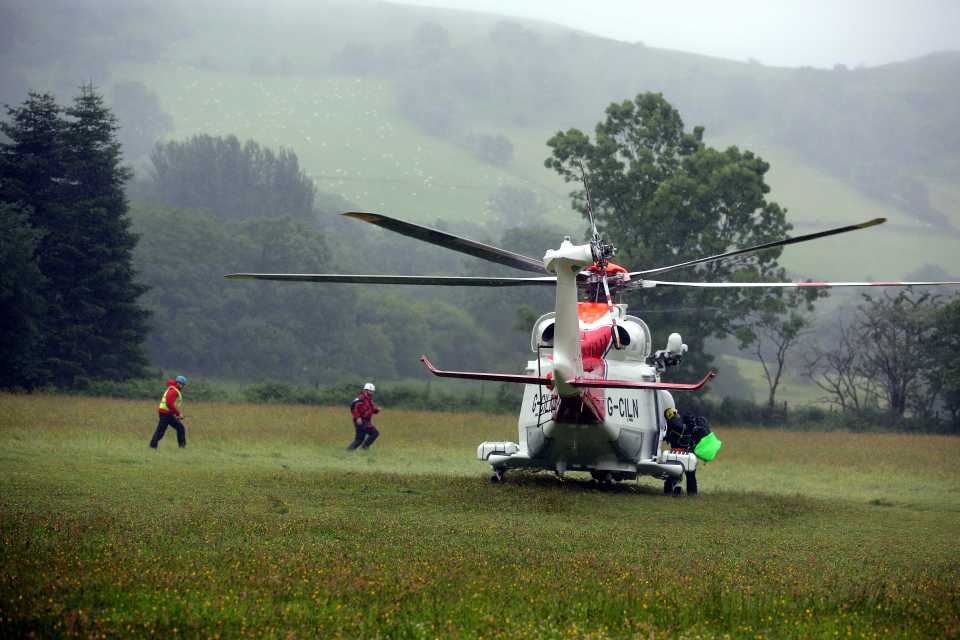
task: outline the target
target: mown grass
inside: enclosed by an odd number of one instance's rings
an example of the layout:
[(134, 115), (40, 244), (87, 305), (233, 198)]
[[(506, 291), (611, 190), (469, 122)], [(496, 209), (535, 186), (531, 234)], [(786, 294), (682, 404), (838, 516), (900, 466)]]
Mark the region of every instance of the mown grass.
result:
[(952, 463), (960, 451), (960, 440), (935, 436), (820, 434), (718, 428), (725, 445), (718, 460), (700, 471), (700, 499), (667, 499), (653, 480), (601, 490), (582, 476), (518, 475), (499, 487), (487, 483), (485, 465), (473, 459), (477, 442), (516, 437), (512, 418), (385, 410), (380, 421), (382, 437), (371, 451), (348, 454), (342, 449), (353, 436), (343, 408), (188, 403), (189, 447), (178, 451), (171, 433), (154, 452), (145, 446), (154, 426), (153, 403), (66, 397), (1, 395), (0, 400), (0, 561), (0, 634), (49, 636), (482, 637), (956, 637), (960, 632), (960, 565), (956, 541), (960, 528), (960, 481)]

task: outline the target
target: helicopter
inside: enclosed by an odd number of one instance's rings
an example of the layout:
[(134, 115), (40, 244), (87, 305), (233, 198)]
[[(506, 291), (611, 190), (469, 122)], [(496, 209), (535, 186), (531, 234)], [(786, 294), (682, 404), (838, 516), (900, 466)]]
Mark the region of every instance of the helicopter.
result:
[(628, 314), (627, 304), (613, 302), (617, 293), (659, 287), (777, 287), (781, 288), (958, 285), (957, 281), (809, 282), (697, 282), (654, 279), (666, 273), (732, 257), (870, 228), (885, 223), (885, 217), (742, 248), (666, 266), (630, 272), (612, 261), (617, 249), (603, 241), (595, 224), (587, 192), (587, 209), (592, 227), (590, 242), (575, 244), (568, 235), (540, 260), (400, 219), (369, 212), (348, 212), (341, 214), (399, 234), (499, 264), (540, 275), (533, 277), (499, 277), (234, 273), (225, 278), (291, 282), (390, 284), (433, 286), (507, 287), (530, 286), (555, 288), (554, 310), (539, 317), (533, 324), (530, 345), (535, 358), (528, 361), (523, 374), (442, 370), (422, 356), (422, 362), (434, 376), (522, 384), (524, 391), (518, 419), (518, 442), (482, 442), (476, 456), (492, 466), (491, 482), (500, 482), (509, 470), (551, 471), (562, 477), (567, 471), (587, 472), (601, 484), (652, 477), (663, 481), (663, 492), (674, 496), (698, 494), (696, 471), (700, 458), (688, 447), (673, 447), (667, 435), (669, 415), (677, 415), (673, 393), (701, 389), (717, 374), (712, 370), (693, 383), (662, 382), (661, 375), (670, 367), (679, 364), (687, 350), (680, 334), (671, 333), (664, 348), (653, 351), (651, 330), (641, 318)]

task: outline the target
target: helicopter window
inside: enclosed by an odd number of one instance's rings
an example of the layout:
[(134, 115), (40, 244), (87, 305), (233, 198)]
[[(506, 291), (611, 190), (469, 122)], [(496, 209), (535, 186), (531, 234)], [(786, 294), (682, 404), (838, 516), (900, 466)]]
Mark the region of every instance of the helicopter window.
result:
[(617, 324), (616, 329), (621, 346), (625, 347), (631, 345), (631, 338), (630, 334), (626, 328)]
[(541, 340), (545, 343), (550, 343), (554, 340), (555, 323), (550, 323), (543, 331), (541, 335)]

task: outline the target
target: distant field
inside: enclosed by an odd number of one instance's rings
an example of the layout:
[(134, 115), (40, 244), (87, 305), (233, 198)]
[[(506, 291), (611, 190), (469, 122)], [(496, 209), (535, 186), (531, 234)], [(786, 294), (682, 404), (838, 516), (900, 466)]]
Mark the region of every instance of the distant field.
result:
[(163, 108), (173, 116), (175, 129), (170, 138), (183, 139), (195, 134), (236, 135), (242, 140), (253, 139), (271, 148), (284, 147), (294, 149), (305, 172), (315, 180), (320, 190), (341, 195), (363, 210), (388, 212), (399, 217), (423, 223), (469, 221), (474, 224), (501, 224), (486, 204), (491, 195), (502, 184), (532, 189), (562, 222), (575, 222), (578, 216), (571, 210), (560, 178), (541, 167), (548, 154), (545, 134), (539, 142), (539, 151), (532, 149), (526, 132), (501, 132), (516, 139), (517, 161), (503, 169), (481, 162), (466, 150), (441, 139), (424, 135), (395, 112), (393, 86), (380, 80), (337, 76), (274, 76), (206, 72), (183, 66), (122, 67), (121, 75), (145, 81), (161, 98)]
[[(273, 147), (284, 146), (297, 152), (301, 165), (323, 191), (340, 194), (364, 210), (382, 211), (421, 223), (462, 222), (485, 226), (496, 236), (505, 223), (487, 205), (491, 194), (502, 184), (534, 190), (557, 225), (576, 232), (583, 223), (571, 209), (568, 196), (573, 187), (542, 166), (549, 152), (545, 142), (555, 132), (577, 124), (570, 122), (543, 122), (510, 129), (475, 132), (506, 135), (514, 145), (514, 162), (499, 168), (480, 161), (464, 148), (440, 138), (425, 135), (395, 112), (394, 86), (378, 79), (342, 76), (297, 76), (203, 71), (173, 63), (162, 65), (120, 65), (117, 76), (146, 82), (175, 120), (172, 138), (181, 139), (199, 133), (232, 134)], [(798, 233), (884, 216), (891, 221), (883, 227), (784, 250), (780, 263), (805, 277), (836, 279), (897, 279), (925, 265), (936, 265), (951, 273), (960, 273), (957, 238), (922, 226), (896, 207), (868, 198), (842, 181), (810, 166), (789, 150), (770, 143), (748, 130), (708, 139), (708, 143), (721, 148), (733, 144), (753, 150), (771, 163), (769, 197), (787, 208)], [(959, 197), (953, 184), (930, 182), (931, 195), (936, 205), (952, 211)], [(960, 226), (959, 209), (952, 221)], [(636, 269), (653, 265), (627, 265)]]
[[(796, 228), (794, 235), (881, 217), (889, 219), (885, 225), (860, 232), (842, 235), (784, 249), (779, 262), (788, 269), (805, 277), (838, 280), (882, 280), (899, 279), (925, 265), (936, 265), (950, 273), (960, 273), (960, 254), (957, 249), (960, 238), (925, 226), (892, 205), (869, 198), (842, 181), (807, 164), (791, 151), (759, 139), (753, 132), (743, 132), (707, 142), (718, 147), (736, 145), (754, 151), (772, 165), (768, 176), (771, 192), (768, 197), (788, 209), (788, 219)], [(937, 203), (952, 202), (956, 195), (955, 187), (944, 184), (931, 191)], [(960, 226), (960, 209), (954, 208), (953, 224)]]
[(154, 403), (0, 395), (0, 562), (0, 636), (278, 637), (709, 638), (958, 637), (960, 633), (960, 506), (959, 439), (929, 436), (792, 433), (718, 428), (725, 445), (718, 459), (700, 471), (701, 497), (693, 499), (666, 498), (652, 479), (603, 491), (581, 476), (519, 475), (501, 486), (489, 485), (485, 465), (473, 459), (477, 442), (516, 437), (512, 418), (386, 410), (380, 422), (382, 437), (371, 452), (343, 452), (352, 435), (344, 409), (188, 403), (189, 449), (179, 451), (171, 432), (155, 452), (145, 447), (155, 422)]
[[(721, 355), (715, 360), (719, 375), (723, 375), (725, 370), (729, 367), (733, 367), (750, 387), (734, 397), (749, 398), (758, 403), (766, 403), (769, 392), (769, 387), (760, 362), (744, 357)], [(807, 380), (787, 373), (783, 376), (777, 391), (777, 403), (787, 402), (789, 406), (822, 404), (821, 400), (825, 394), (818, 388)]]

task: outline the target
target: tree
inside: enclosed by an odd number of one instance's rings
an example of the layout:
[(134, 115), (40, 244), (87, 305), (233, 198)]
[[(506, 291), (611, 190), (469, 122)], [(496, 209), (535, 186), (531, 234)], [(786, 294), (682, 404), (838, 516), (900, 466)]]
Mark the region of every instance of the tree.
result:
[(752, 348), (753, 354), (760, 361), (768, 387), (767, 411), (770, 416), (774, 414), (776, 403), (776, 395), (786, 367), (788, 354), (805, 334), (811, 323), (809, 313), (813, 311), (814, 299), (827, 295), (825, 291), (812, 288), (791, 290), (781, 298), (767, 298), (761, 307), (750, 312), (742, 325), (735, 333), (741, 349)]
[[(62, 315), (49, 323), (50, 330), (60, 337), (59, 347), (52, 355), (65, 361), (82, 362), (85, 376), (108, 379), (124, 379), (141, 375), (146, 364), (143, 342), (146, 337), (148, 312), (139, 306), (138, 299), (147, 289), (136, 281), (131, 257), (138, 238), (131, 233), (124, 185), (131, 177), (130, 170), (121, 165), (121, 147), (117, 138), (118, 122), (94, 88), (87, 84), (66, 111), (68, 119), (65, 135), (65, 192), (70, 204), (70, 222), (65, 228), (52, 230), (70, 250), (60, 254), (65, 258), (56, 275), (46, 274), (58, 280)], [(54, 379), (61, 384), (72, 384), (71, 379), (54, 375)]]
[[(6, 107), (8, 121), (0, 122), (0, 129), (11, 142), (0, 143), (0, 200), (31, 207), (31, 224), (39, 229), (58, 226), (63, 215), (63, 194), (60, 186), (64, 177), (63, 155), (63, 141), (66, 124), (63, 117), (63, 109), (57, 104), (53, 95), (30, 92), (25, 102), (18, 107)], [(41, 260), (51, 250), (48, 241), (44, 240), (38, 250)]]
[(912, 395), (935, 395), (923, 386), (923, 375), (930, 365), (924, 355), (935, 342), (935, 313), (940, 304), (939, 299), (929, 292), (915, 293), (908, 289), (902, 289), (894, 295), (886, 294), (877, 298), (864, 294), (864, 302), (859, 309), (857, 326), (860, 333), (867, 338), (873, 347), (865, 351), (863, 359), (863, 375), (876, 382), (881, 390), (891, 417), (897, 420), (904, 418)]
[[(48, 382), (51, 375), (44, 349), (56, 339), (52, 336), (41, 339), (46, 333), (49, 318), (56, 317), (59, 308), (50, 304), (57, 287), (43, 275), (52, 270), (59, 252), (58, 242), (49, 231), (62, 225), (66, 217), (62, 189), (64, 170), (62, 145), (65, 127), (62, 110), (52, 95), (31, 92), (20, 107), (6, 107), (8, 120), (0, 122), (0, 129), (10, 142), (0, 142), (0, 201), (4, 206), (5, 225), (12, 235), (5, 250), (6, 258), (16, 258), (18, 266), (29, 271), (31, 261), (41, 275), (33, 282), (41, 302), (11, 291), (5, 302), (9, 305), (4, 315), (10, 318), (10, 347), (12, 360), (4, 363), (4, 382), (15, 386), (31, 386)], [(30, 383), (25, 385), (16, 369), (16, 363), (24, 363)], [(32, 252), (27, 262), (18, 262), (24, 258), (24, 243), (32, 244)], [(19, 333), (28, 340), (22, 343), (15, 337)], [(25, 214), (27, 219), (17, 219)]]
[(949, 412), (952, 432), (960, 432), (960, 296), (958, 296), (938, 310), (934, 318), (936, 352), (931, 362), (928, 361), (927, 377), (935, 379), (940, 389), (944, 408)]
[(195, 136), (184, 142), (159, 143), (151, 154), (154, 188), (158, 202), (182, 208), (207, 208), (223, 218), (273, 218), (290, 217), (303, 220), (312, 219), (316, 189), (312, 180), (300, 169), (298, 158), (292, 150), (282, 148), (276, 153), (252, 140), (242, 143), (234, 136), (217, 137), (204, 134)]
[[(883, 407), (892, 423), (902, 422), (908, 414), (915, 418), (931, 418), (941, 392), (948, 391), (943, 378), (950, 375), (951, 361), (938, 362), (925, 357), (934, 347), (951, 341), (949, 315), (941, 315), (942, 302), (931, 293), (903, 289), (894, 294), (888, 293), (878, 297), (863, 295), (863, 301), (849, 318), (841, 316), (834, 324), (833, 338), (826, 348), (817, 347), (808, 365), (812, 380), (842, 409), (863, 417)], [(937, 369), (945, 367), (943, 374)]]
[(431, 21), (419, 23), (414, 30), (412, 44), (422, 60), (433, 56), (442, 55), (451, 48), (449, 34), (443, 26)]
[(499, 216), (504, 227), (515, 227), (522, 224), (533, 225), (541, 222), (546, 213), (547, 208), (537, 194), (528, 188), (505, 185), (501, 185), (490, 195), (487, 201), (487, 206)]
[(507, 166), (512, 160), (514, 150), (513, 145), (507, 137), (502, 134), (486, 134), (470, 133), (465, 136), (464, 142), (467, 148), (480, 160), (495, 166), (502, 167)]
[(863, 353), (871, 347), (866, 339), (843, 314), (838, 314), (838, 318), (833, 325), (827, 346), (820, 344), (813, 345), (807, 356), (806, 368), (808, 376), (815, 385), (827, 394), (825, 400), (838, 406), (843, 413), (850, 413), (862, 417), (869, 411), (876, 409), (879, 403), (877, 390), (874, 381), (864, 376)]
[[(327, 356), (341, 339), (345, 315), (352, 307), (351, 300), (331, 303), (331, 291), (311, 285), (224, 281), (223, 274), (239, 271), (288, 272), (328, 272), (330, 260), (326, 239), (305, 223), (287, 218), (223, 222), (208, 211), (136, 206), (133, 219), (142, 237), (136, 252), (136, 262), (151, 289), (144, 298), (155, 312), (147, 345), (152, 363), (235, 379), (302, 379), (305, 373), (312, 382), (336, 369)], [(190, 266), (181, 270), (170, 262), (172, 245)], [(315, 367), (325, 368), (319, 375)]]
[(45, 309), (43, 291), (45, 282), (36, 259), (36, 251), (41, 234), (29, 224), (29, 211), (8, 203), (0, 203), (0, 315), (3, 319), (0, 342), (0, 388), (22, 387), (31, 388), (44, 377), (40, 367), (39, 355), (42, 345), (42, 321)]
[[(596, 124), (595, 140), (575, 128), (555, 134), (548, 142), (553, 154), (544, 163), (570, 181), (581, 180), (579, 163), (586, 168), (595, 216), (601, 233), (620, 249), (617, 259), (636, 269), (656, 267), (784, 237), (791, 227), (786, 221), (784, 209), (765, 199), (769, 189), (764, 178), (770, 166), (751, 152), (733, 147), (720, 151), (704, 145), (702, 126), (686, 133), (679, 113), (660, 94), (646, 93), (624, 102), (608, 105), (605, 121)], [(644, 308), (682, 307), (695, 310), (687, 315), (673, 317), (673, 324), (658, 330), (657, 342), (664, 341), (667, 333), (680, 330), (691, 349), (681, 368), (681, 376), (702, 373), (712, 358), (702, 351), (707, 336), (723, 337), (733, 332), (749, 310), (781, 296), (781, 291), (659, 288), (642, 291)], [(786, 274), (776, 263), (781, 249), (774, 249), (731, 261), (717, 261), (684, 271), (682, 279), (721, 281), (780, 279)], [(586, 216), (584, 190), (572, 193), (574, 207)]]
[(11, 120), (1, 126), (12, 142), (2, 145), (0, 200), (30, 209), (30, 224), (41, 234), (36, 250), (37, 264), (44, 278), (45, 313), (42, 319), (43, 342), (40, 368), (47, 373), (44, 382), (70, 387), (92, 377), (120, 379), (140, 375), (146, 361), (141, 347), (146, 331), (146, 314), (136, 302), (145, 289), (135, 282), (131, 254), (137, 238), (130, 233), (123, 187), (131, 173), (121, 165), (116, 120), (92, 86), (84, 86), (69, 108), (61, 109), (50, 94), (31, 94), (21, 107), (7, 109)]
[(163, 110), (156, 94), (151, 91), (141, 82), (126, 81), (115, 83), (112, 93), (112, 106), (121, 124), (119, 135), (128, 159), (136, 160), (149, 153), (158, 139), (173, 129), (173, 118)]

